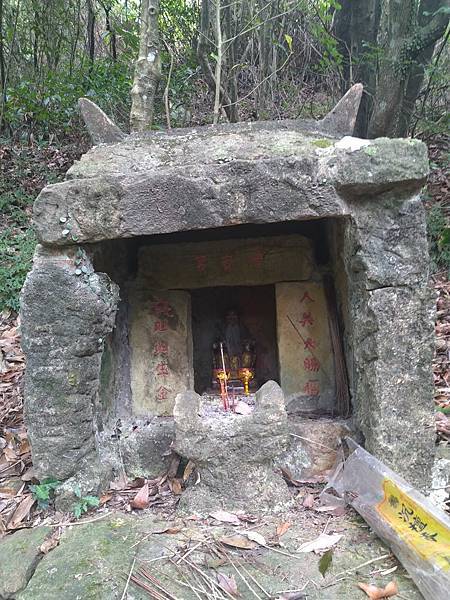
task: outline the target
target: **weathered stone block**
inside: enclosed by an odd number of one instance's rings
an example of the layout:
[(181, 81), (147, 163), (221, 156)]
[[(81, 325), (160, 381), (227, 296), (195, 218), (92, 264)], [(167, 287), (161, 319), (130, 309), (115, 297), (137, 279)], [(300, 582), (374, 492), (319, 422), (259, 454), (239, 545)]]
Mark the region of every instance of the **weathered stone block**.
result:
[(144, 421), (133, 421), (133, 427), (126, 430), (122, 429), (120, 440), (121, 455), (126, 473), (130, 478), (139, 477), (156, 478), (168, 470), (172, 455), (172, 445), (175, 434), (174, 420), (170, 417), (153, 418), (150, 422)]
[(118, 299), (118, 287), (104, 274), (95, 274), (87, 254), (73, 250), (53, 251), (38, 247), (32, 269), (27, 278), (21, 295), (22, 342), (27, 358), (27, 369), (25, 379), (25, 417), (32, 448), (34, 466), (39, 477), (52, 476), (64, 480), (81, 468), (96, 461), (95, 431), (97, 418), (96, 409), (101, 357), (105, 338), (113, 328)]
[(333, 468), (337, 457), (337, 451), (340, 446), (341, 439), (349, 436), (353, 438), (355, 434), (351, 420), (333, 419), (311, 419), (291, 416), (288, 421), (290, 440), (288, 449), (278, 457), (276, 462), (277, 466), (287, 468), (294, 479), (306, 479), (310, 476), (321, 475), (326, 475), (329, 470)]
[(317, 408), (332, 410), (334, 405), (335, 385), (334, 364), (328, 322), (328, 312), (322, 283), (290, 282), (276, 284), (277, 329), (281, 384), (288, 405), (297, 398), (306, 397), (317, 400)]
[(144, 415), (171, 416), (177, 393), (193, 388), (192, 343), (190, 309), (190, 296), (186, 291), (168, 290), (153, 291), (149, 290), (145, 292), (137, 292), (132, 295), (131, 304), (130, 342), (131, 348), (131, 384), (133, 400), (133, 414)]
[(205, 287), (228, 286), (250, 286), (271, 284), (280, 281), (298, 281), (310, 279), (314, 267), (313, 248), (310, 240), (300, 235), (290, 235), (250, 239), (233, 239), (203, 242), (153, 245), (142, 248), (139, 259), (139, 270), (137, 286), (147, 289), (196, 289)]
[(257, 393), (255, 409), (251, 415), (241, 415), (202, 407), (200, 397), (194, 392), (187, 392), (177, 396), (174, 412), (176, 435), (174, 447), (179, 454), (194, 461), (200, 474), (200, 482), (186, 489), (179, 504), (183, 511), (201, 513), (210, 511), (226, 505), (229, 510), (243, 509), (252, 504), (255, 510), (263, 511), (288, 501), (286, 486), (280, 474), (275, 472), (273, 462), (276, 456), (287, 447), (287, 419), (282, 391), (275, 382), (270, 381), (263, 385)]

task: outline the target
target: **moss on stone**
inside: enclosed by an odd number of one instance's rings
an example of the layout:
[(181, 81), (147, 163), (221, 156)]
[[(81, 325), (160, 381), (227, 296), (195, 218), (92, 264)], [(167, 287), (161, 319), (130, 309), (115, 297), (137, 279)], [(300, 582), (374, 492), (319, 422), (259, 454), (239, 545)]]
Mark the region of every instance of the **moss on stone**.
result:
[(325, 148), (330, 147), (333, 143), (334, 142), (328, 139), (317, 139), (312, 142), (312, 144), (320, 148)]

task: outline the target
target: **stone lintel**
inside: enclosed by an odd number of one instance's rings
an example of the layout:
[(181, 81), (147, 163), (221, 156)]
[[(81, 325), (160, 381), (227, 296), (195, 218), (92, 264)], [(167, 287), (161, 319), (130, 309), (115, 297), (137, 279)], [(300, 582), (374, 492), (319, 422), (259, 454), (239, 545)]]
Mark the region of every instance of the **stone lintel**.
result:
[(202, 128), (171, 136), (167, 134), (127, 139), (122, 143), (94, 147), (72, 170), (69, 176), (73, 179), (46, 187), (35, 202), (34, 222), (39, 240), (46, 245), (68, 245), (78, 242), (96, 242), (104, 240), (255, 223), (263, 223), (345, 216), (352, 214), (354, 208), (351, 201), (355, 198), (377, 195), (386, 191), (418, 190), (428, 174), (426, 147), (421, 141), (400, 139), (359, 140), (355, 138), (344, 138), (339, 142), (298, 131), (272, 127), (261, 128), (259, 124), (253, 128), (243, 125), (243, 132)]
[(220, 286), (252, 286), (273, 284), (280, 281), (298, 281), (307, 280), (312, 277), (315, 267), (313, 247), (310, 239), (300, 235), (292, 234), (283, 236), (218, 240), (214, 241), (148, 245), (141, 248), (139, 255), (139, 268), (136, 285), (137, 289), (195, 289)]

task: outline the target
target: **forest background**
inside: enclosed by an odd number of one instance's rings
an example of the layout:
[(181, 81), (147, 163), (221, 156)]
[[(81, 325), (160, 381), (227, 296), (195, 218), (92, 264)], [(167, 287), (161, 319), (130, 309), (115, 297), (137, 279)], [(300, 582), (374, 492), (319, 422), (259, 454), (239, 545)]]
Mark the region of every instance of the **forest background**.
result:
[(203, 125), (214, 122), (293, 118), (321, 118), (353, 83), (361, 81), (366, 90), (356, 125), (359, 137), (414, 136), (423, 139), (429, 146), (432, 171), (425, 195), (433, 271), (446, 279), (450, 265), (449, 190), (449, 85), (450, 61), (449, 42), (450, 0), (157, 0), (107, 0), (0, 0), (0, 310), (5, 318), (14, 317), (19, 305), (19, 292), (31, 263), (35, 239), (30, 223), (32, 202), (45, 184), (60, 180), (71, 165), (90, 145), (77, 110), (77, 99), (82, 96), (92, 99), (122, 128), (128, 131), (135, 61), (139, 53), (140, 31), (148, 36), (150, 46), (156, 53), (154, 112), (150, 118), (152, 129)]

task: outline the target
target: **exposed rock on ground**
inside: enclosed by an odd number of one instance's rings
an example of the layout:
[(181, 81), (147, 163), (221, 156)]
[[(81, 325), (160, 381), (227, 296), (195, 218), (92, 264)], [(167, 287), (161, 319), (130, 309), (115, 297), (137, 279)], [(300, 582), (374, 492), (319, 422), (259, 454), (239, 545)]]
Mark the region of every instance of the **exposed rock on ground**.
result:
[[(309, 600), (362, 600), (365, 596), (357, 586), (358, 582), (372, 582), (382, 587), (395, 578), (403, 598), (418, 600), (422, 597), (389, 552), (361, 522), (357, 517), (328, 517), (318, 513), (293, 512), (248, 523), (249, 516), (234, 517), (239, 525), (221, 522), (211, 517), (195, 521), (187, 519), (173, 522), (162, 521), (153, 515), (146, 514), (142, 517), (113, 513), (97, 520), (90, 519), (64, 530), (58, 546), (43, 556), (25, 590), (15, 596), (16, 600), (58, 600), (62, 599), (107, 600), (126, 598), (143, 600), (151, 596), (135, 583), (135, 577), (155, 589), (157, 584), (177, 598), (187, 599), (231, 597), (218, 587), (234, 588), (243, 600), (254, 598), (287, 598), (288, 590), (306, 594)], [(318, 569), (320, 556), (312, 552), (296, 552), (302, 543), (316, 539), (325, 528), (331, 536), (343, 535), (333, 547), (332, 563), (323, 578)], [(3, 557), (6, 550), (11, 551), (10, 565), (15, 560), (20, 561), (20, 549), (12, 550), (18, 536), (31, 542), (40, 530), (26, 530), (0, 542), (0, 553)], [(157, 583), (144, 580), (143, 570), (156, 579)], [(13, 573), (8, 570), (5, 577), (14, 577)], [(126, 580), (133, 571), (127, 588)]]

